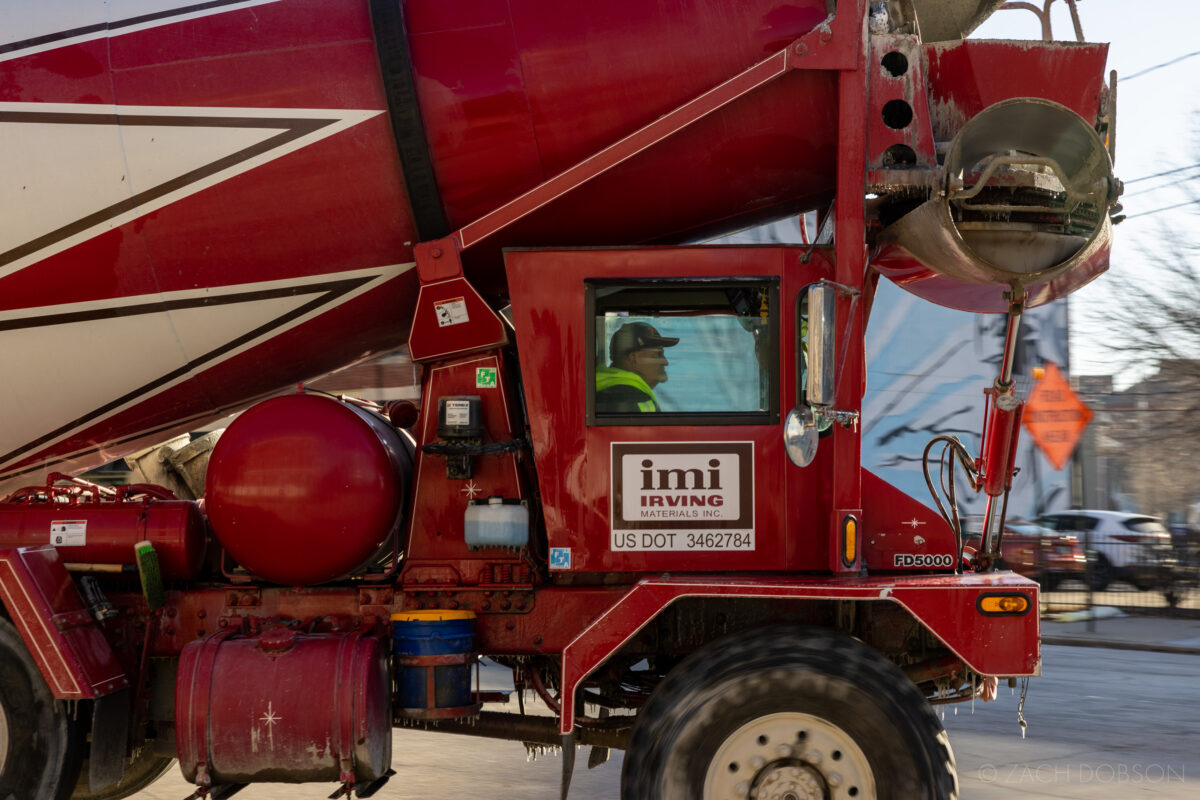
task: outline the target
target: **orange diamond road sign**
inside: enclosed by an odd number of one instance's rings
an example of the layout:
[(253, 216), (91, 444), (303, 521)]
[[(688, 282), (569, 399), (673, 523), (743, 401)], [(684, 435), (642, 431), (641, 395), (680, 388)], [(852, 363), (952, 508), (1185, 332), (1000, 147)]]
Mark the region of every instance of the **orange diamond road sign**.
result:
[(1067, 462), (1080, 436), (1092, 417), (1092, 412), (1071, 388), (1057, 366), (1052, 363), (1046, 363), (1044, 375), (1035, 384), (1023, 413), (1023, 423), (1032, 435), (1034, 442), (1042, 451), (1056, 470), (1061, 470)]

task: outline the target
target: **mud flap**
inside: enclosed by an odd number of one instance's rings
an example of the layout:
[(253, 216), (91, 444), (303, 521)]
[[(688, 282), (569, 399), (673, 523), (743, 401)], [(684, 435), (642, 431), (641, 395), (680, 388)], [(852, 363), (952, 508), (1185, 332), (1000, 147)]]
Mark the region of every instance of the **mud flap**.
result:
[(574, 732), (562, 736), (562, 771), (560, 800), (567, 800), (575, 763), (577, 738)]
[(127, 688), (94, 700), (91, 745), (88, 760), (89, 771), (88, 778), (90, 791), (94, 794), (120, 781), (123, 777), (127, 754), (126, 747), (129, 735), (131, 708), (131, 695)]

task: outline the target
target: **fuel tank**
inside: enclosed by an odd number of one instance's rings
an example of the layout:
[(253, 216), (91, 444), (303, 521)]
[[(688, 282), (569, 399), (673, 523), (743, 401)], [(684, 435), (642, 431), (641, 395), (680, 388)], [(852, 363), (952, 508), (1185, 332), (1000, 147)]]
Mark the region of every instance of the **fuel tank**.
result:
[(271, 781), (291, 782), (338, 781), (368, 784), (385, 776), (391, 761), (390, 683), (387, 648), (383, 637), (349, 633), (302, 633), (289, 627), (274, 627), (254, 637), (221, 632), (184, 646), (180, 657), (175, 700), (175, 727), (180, 768), (185, 779), (203, 786)]
[[(827, 29), (832, 14), (861, 14), (860, 31), (881, 4), (825, 0), (622, 0), (584, 5), (547, 0), (450, 2), (439, 0), (228, 0), (224, 2), (66, 0), (56, 4), (7, 3), (0, 39), (0, 116), (3, 220), (0, 229), (0, 494), (51, 468), (78, 471), (189, 430), (280, 389), (405, 342), (417, 294), (412, 245), (459, 228), (783, 49), (803, 34)], [(466, 276), (492, 300), (508, 293), (497, 251), (502, 246), (600, 246), (679, 241), (829, 204), (836, 181), (839, 70), (797, 68), (598, 178), (469, 254)], [(951, 39), (964, 35), (997, 5), (993, 0), (908, 0), (886, 4), (915, 40), (918, 28)], [(1042, 84), (1087, 99), (1079, 113), (1095, 118), (1101, 75), (1060, 71)]]

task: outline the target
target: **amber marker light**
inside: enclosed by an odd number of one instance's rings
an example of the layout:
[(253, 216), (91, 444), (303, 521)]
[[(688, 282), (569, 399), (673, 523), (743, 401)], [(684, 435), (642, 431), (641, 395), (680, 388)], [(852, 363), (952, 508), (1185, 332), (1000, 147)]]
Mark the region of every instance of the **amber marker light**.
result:
[(978, 609), (983, 615), (1000, 616), (1019, 616), (1027, 613), (1031, 606), (1029, 598), (1025, 593), (1004, 593), (1002, 594), (986, 594), (981, 596), (976, 604)]
[(852, 567), (857, 559), (857, 518), (853, 515), (848, 515), (842, 519), (842, 558), (844, 566)]

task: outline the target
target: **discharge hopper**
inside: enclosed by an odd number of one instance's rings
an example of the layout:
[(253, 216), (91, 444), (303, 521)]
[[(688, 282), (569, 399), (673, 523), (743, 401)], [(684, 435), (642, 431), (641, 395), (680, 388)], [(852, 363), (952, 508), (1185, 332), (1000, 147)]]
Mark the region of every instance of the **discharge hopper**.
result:
[(968, 121), (951, 143), (934, 196), (880, 232), (872, 265), (909, 291), (943, 305), (969, 311), (1003, 311), (1027, 293), (1026, 306), (1036, 306), (1064, 296), (1092, 280), (1107, 268), (1112, 229), (1109, 213), (1122, 187), (1113, 176), (1109, 153), (1095, 129), (1070, 109), (1046, 99), (1020, 98), (995, 103)]

